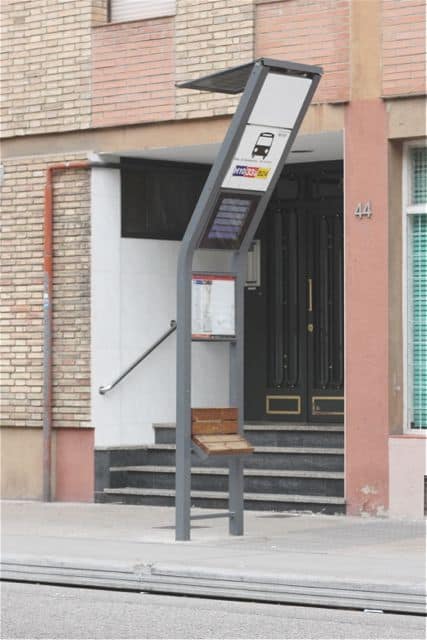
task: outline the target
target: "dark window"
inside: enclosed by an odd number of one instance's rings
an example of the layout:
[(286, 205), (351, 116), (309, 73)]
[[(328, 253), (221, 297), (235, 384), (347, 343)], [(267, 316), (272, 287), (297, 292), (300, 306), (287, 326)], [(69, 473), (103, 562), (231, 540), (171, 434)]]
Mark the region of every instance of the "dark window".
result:
[(195, 207), (211, 167), (206, 165), (154, 162), (134, 162), (122, 158), (121, 179), (122, 237), (144, 238), (170, 240), (181, 240)]

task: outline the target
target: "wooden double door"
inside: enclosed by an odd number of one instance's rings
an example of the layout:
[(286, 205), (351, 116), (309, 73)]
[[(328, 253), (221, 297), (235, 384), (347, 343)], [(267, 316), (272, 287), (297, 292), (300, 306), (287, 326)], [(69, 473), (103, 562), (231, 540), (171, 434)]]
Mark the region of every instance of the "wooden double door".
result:
[(288, 167), (278, 185), (257, 234), (260, 273), (258, 282), (247, 286), (245, 296), (245, 420), (251, 421), (342, 422), (344, 413), (343, 229), (342, 162), (329, 162)]

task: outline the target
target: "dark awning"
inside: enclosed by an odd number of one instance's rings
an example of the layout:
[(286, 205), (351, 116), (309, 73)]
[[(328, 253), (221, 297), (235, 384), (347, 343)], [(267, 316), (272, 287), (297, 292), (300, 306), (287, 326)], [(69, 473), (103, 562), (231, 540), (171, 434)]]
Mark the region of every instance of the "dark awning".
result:
[(322, 71), (321, 67), (302, 65), (293, 62), (273, 60), (271, 59), (261, 58), (250, 63), (234, 67), (189, 81), (178, 83), (175, 85), (180, 88), (186, 88), (204, 91), (215, 92), (230, 94), (237, 94), (243, 92), (250, 74), (254, 65), (258, 62), (269, 67), (274, 71), (296, 75), (303, 75), (310, 78), (314, 75), (322, 75)]

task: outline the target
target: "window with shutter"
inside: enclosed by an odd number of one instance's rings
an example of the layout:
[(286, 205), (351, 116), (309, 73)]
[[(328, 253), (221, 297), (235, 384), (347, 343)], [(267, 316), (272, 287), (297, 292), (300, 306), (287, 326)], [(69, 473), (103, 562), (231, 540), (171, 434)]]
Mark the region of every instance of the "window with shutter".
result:
[(181, 240), (183, 236), (210, 170), (210, 166), (184, 163), (145, 161), (122, 158), (121, 182), (122, 190), (122, 237), (127, 237), (166, 240)]
[(118, 22), (145, 19), (175, 15), (176, 11), (176, 0), (110, 0), (110, 22)]
[(410, 150), (409, 166), (410, 174), (410, 189), (409, 204), (407, 208), (407, 267), (408, 279), (407, 283), (408, 303), (407, 350), (407, 390), (408, 418), (410, 429), (427, 429), (427, 147), (415, 147)]

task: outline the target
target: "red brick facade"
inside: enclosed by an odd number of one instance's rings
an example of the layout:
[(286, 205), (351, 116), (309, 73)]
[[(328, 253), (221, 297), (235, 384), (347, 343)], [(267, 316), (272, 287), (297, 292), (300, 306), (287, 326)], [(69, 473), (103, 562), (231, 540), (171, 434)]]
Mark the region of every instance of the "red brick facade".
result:
[(384, 96), (391, 96), (417, 94), (425, 94), (427, 85), (426, 74), (426, 0), (383, 0), (383, 53), (383, 67), (382, 90)]
[(105, 25), (93, 29), (92, 84), (92, 126), (107, 126), (173, 118), (175, 110), (174, 67), (174, 19), (169, 17), (156, 19)]
[(255, 55), (290, 60), (302, 60), (306, 63), (320, 65), (324, 70), (324, 76), (315, 97), (315, 102), (334, 102), (348, 100), (350, 88), (350, 0), (283, 0), (258, 4), (256, 10), (255, 45)]

